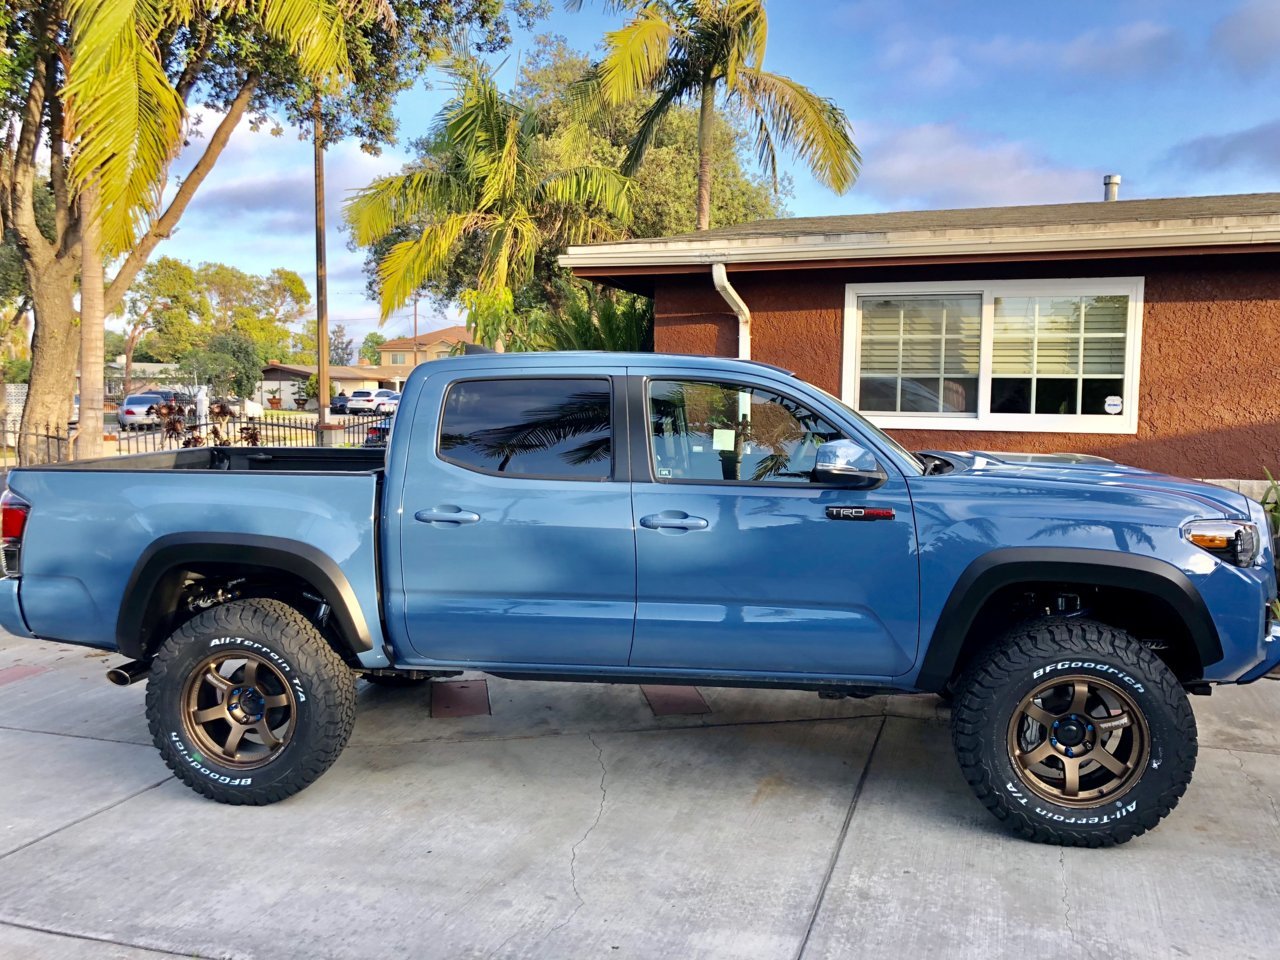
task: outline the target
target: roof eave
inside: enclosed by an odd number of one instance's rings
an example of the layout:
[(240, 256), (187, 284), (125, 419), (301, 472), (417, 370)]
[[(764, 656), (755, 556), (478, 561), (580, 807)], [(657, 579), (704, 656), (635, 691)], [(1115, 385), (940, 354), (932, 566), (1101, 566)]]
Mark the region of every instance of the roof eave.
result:
[(1280, 218), (1267, 217), (1235, 222), (1162, 224), (1154, 229), (1149, 223), (1105, 230), (1073, 228), (1056, 231), (1017, 229), (1005, 230), (923, 231), (832, 236), (764, 237), (730, 240), (661, 241), (569, 247), (558, 261), (568, 269), (705, 266), (718, 262), (729, 264), (806, 262), (826, 260), (871, 260), (888, 257), (950, 257), (960, 255), (1017, 255), (1032, 258), (1038, 254), (1103, 252), (1133, 249), (1145, 251), (1192, 247), (1203, 248), (1280, 243)]

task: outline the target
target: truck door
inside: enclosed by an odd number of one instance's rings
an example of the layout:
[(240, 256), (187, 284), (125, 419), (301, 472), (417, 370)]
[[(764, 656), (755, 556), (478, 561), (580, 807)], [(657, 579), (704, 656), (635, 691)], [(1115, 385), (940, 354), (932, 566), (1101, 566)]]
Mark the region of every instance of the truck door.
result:
[(888, 677), (909, 671), (916, 654), (919, 590), (912, 507), (904, 479), (888, 464), (888, 478), (875, 489), (851, 489), (812, 482), (817, 446), (830, 440), (852, 439), (828, 418), (779, 388), (698, 375), (680, 376), (655, 372), (633, 390), (640, 412), (632, 416), (633, 444), (648, 451), (633, 454), (633, 501), (637, 520), (638, 606), (631, 666), (829, 676)]
[(400, 558), (406, 632), (413, 649), (422, 659), (479, 663), (625, 665), (632, 638), (635, 603), (635, 555), (629, 484), (615, 479), (621, 429), (613, 381), (622, 382), (623, 371), (597, 368), (560, 375), (515, 375), (513, 358), (501, 368), (461, 379), (438, 376), (427, 381), (415, 410), (413, 427), (397, 422), (396, 430), (413, 429), (402, 492)]

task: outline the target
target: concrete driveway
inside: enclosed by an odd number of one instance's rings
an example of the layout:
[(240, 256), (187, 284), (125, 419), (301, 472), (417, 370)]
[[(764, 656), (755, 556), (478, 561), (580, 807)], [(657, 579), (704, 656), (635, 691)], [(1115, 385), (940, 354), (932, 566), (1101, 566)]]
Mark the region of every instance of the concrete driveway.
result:
[(486, 681), (490, 713), (475, 714), (477, 689), (441, 692), (432, 718), (429, 689), (390, 691), (363, 685), (354, 740), (334, 768), (306, 792), (270, 808), (232, 808), (204, 801), (172, 779), (150, 744), (142, 710), (144, 687), (113, 688), (102, 678), (108, 658), (80, 648), (0, 637), (0, 958), (150, 958), (160, 956), (275, 958), (604, 958), (1153, 957), (1275, 958), (1280, 935), (1280, 683), (1268, 681), (1194, 700), (1202, 744), (1196, 780), (1174, 816), (1154, 832), (1114, 851), (1064, 850), (1011, 839), (972, 797), (957, 772), (937, 701), (930, 698), (824, 702), (811, 694), (702, 689), (702, 700), (631, 687)]

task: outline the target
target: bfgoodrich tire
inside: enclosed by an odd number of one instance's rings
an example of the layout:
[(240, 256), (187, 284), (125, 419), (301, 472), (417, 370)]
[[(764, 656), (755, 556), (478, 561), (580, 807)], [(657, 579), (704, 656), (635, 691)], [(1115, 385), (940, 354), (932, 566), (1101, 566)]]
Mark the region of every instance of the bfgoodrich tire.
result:
[(1017, 834), (1030, 840), (1067, 846), (1103, 847), (1123, 843), (1149, 830), (1172, 811), (1190, 783), (1197, 754), (1196, 724), (1184, 691), (1166, 664), (1126, 632), (1085, 619), (1063, 618), (1034, 622), (1016, 631), (969, 670), (959, 685), (953, 709), (952, 736), (962, 772), (979, 799)]
[(355, 676), (308, 619), (292, 607), (276, 600), (256, 599), (220, 604), (186, 623), (164, 642), (152, 665), (147, 694), (147, 714), (154, 743), (177, 778), (204, 796), (222, 803), (263, 805), (283, 800), (314, 782), (335, 762), (350, 736), (355, 717)]

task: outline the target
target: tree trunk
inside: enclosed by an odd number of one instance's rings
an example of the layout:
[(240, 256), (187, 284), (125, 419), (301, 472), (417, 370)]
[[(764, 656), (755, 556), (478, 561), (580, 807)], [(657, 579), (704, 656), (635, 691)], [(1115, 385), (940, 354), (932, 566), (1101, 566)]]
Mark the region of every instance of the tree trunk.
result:
[(32, 346), (32, 364), (27, 397), (23, 412), (18, 450), (20, 463), (24, 465), (52, 462), (65, 452), (64, 445), (49, 438), (50, 433), (65, 436), (75, 368), (80, 343), (72, 297), (76, 263), (68, 259), (48, 262), (42, 269), (28, 261), (26, 273), (33, 303), (35, 319)]
[(80, 401), (77, 452), (77, 458), (98, 458), (104, 455), (104, 354), (105, 320), (104, 298), (105, 282), (97, 204), (97, 184), (88, 184), (80, 194), (82, 233), (80, 328), (81, 337), (80, 360)]
[(710, 228), (712, 166), (712, 147), (711, 143), (715, 114), (715, 86), (714, 81), (707, 79), (702, 84), (698, 134), (699, 165), (698, 170), (697, 230), (702, 231)]
[(122, 400), (130, 395), (133, 391), (133, 382), (132, 378), (133, 358), (135, 347), (134, 342), (131, 337), (126, 343), (126, 347), (123, 377), (123, 393)]

